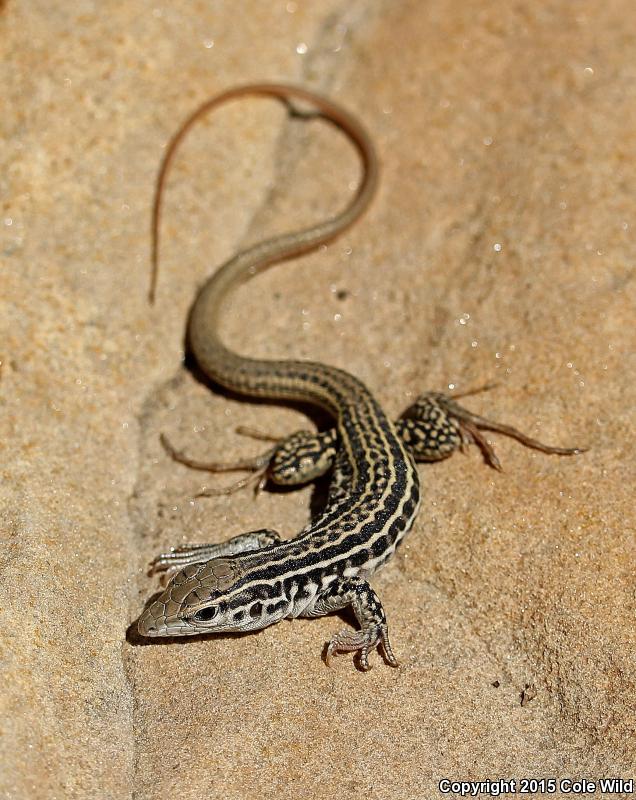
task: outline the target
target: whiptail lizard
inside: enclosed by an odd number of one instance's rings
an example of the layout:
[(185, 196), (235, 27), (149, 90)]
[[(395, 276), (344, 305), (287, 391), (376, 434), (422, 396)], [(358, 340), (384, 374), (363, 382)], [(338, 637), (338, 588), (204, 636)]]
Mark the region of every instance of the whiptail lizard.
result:
[(318, 434), (302, 430), (280, 441), (257, 458), (232, 464), (200, 464), (173, 452), (174, 457), (195, 468), (253, 470), (257, 479), (289, 485), (305, 483), (332, 470), (328, 499), (322, 514), (292, 539), (283, 541), (277, 532), (265, 529), (241, 534), (221, 543), (177, 547), (155, 559), (152, 570), (173, 574), (164, 592), (145, 609), (138, 622), (138, 632), (148, 638), (262, 629), (285, 618), (320, 616), (351, 606), (360, 629), (345, 629), (332, 637), (326, 652), (327, 664), (334, 653), (357, 652), (361, 670), (369, 669), (368, 653), (379, 646), (390, 666), (399, 664), (390, 645), (385, 611), (368, 578), (389, 559), (415, 520), (421, 496), (416, 461), (439, 461), (470, 442), (478, 444), (491, 467), (500, 465), (480, 430), (498, 431), (546, 453), (573, 454), (581, 450), (549, 447), (517, 431), (470, 413), (448, 396), (434, 393), (423, 394), (404, 419), (392, 423), (366, 385), (345, 371), (315, 362), (254, 360), (237, 355), (222, 343), (217, 332), (219, 315), (228, 292), (271, 265), (308, 252), (335, 238), (359, 218), (372, 199), (377, 181), (377, 159), (370, 139), (358, 120), (331, 101), (300, 88), (272, 83), (233, 88), (204, 103), (181, 127), (166, 151), (157, 183), (153, 219), (153, 272), (151, 299), (155, 292), (160, 206), (165, 175), (178, 143), (201, 116), (226, 101), (252, 94), (280, 99), (293, 111), (292, 100), (309, 104), (347, 135), (361, 156), (364, 173), (355, 197), (341, 213), (313, 227), (266, 240), (236, 254), (209, 278), (197, 295), (189, 317), (188, 341), (199, 366), (211, 380), (243, 395), (308, 402), (327, 410), (336, 421), (335, 429)]

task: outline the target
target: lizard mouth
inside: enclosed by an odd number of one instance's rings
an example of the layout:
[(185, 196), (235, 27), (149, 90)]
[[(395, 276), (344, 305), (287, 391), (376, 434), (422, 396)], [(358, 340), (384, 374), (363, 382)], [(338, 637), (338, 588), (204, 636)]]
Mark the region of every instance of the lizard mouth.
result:
[(198, 632), (194, 626), (186, 619), (174, 616), (170, 617), (166, 617), (165, 612), (165, 608), (161, 602), (155, 602), (144, 611), (139, 618), (137, 626), (138, 632), (141, 636), (151, 638), (171, 636), (180, 636), (194, 634)]

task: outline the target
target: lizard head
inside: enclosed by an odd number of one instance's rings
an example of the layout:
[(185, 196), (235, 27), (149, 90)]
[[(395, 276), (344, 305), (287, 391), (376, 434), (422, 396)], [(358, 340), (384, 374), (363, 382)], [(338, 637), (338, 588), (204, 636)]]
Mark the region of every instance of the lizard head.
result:
[(243, 572), (237, 559), (217, 558), (206, 562), (188, 565), (175, 574), (159, 597), (145, 609), (138, 621), (138, 631), (141, 636), (154, 637), (194, 635), (209, 632), (237, 631), (244, 629), (228, 602), (228, 594), (237, 586)]

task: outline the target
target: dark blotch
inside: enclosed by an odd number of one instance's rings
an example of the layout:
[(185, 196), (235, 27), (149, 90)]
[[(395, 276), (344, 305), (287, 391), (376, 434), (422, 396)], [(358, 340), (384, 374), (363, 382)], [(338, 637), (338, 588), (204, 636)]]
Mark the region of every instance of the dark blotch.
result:
[(381, 536), (373, 543), (371, 547), (371, 551), (374, 557), (381, 555), (387, 548), (389, 543), (389, 538), (386, 536)]
[(268, 604), (267, 609), (268, 614), (274, 614), (286, 607), (287, 603), (287, 600), (280, 600), (280, 601)]

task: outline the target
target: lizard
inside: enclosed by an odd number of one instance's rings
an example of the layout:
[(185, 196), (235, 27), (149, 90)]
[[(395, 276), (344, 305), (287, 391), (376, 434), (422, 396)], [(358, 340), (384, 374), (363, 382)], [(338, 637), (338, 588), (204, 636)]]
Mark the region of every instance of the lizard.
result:
[(151, 573), (166, 573), (168, 581), (163, 591), (148, 603), (138, 620), (138, 633), (145, 637), (165, 637), (259, 630), (286, 618), (316, 617), (351, 607), (358, 626), (338, 631), (326, 646), (325, 659), (328, 665), (335, 654), (350, 652), (363, 672), (370, 668), (369, 654), (378, 649), (389, 666), (399, 665), (390, 642), (386, 613), (370, 581), (372, 574), (387, 562), (414, 523), (420, 503), (420, 483), (416, 461), (438, 461), (473, 442), (481, 448), (487, 464), (500, 469), (499, 461), (482, 431), (496, 431), (546, 453), (570, 455), (582, 450), (547, 446), (512, 428), (469, 412), (453, 396), (435, 392), (423, 393), (405, 416), (395, 422), (388, 417), (371, 391), (349, 372), (317, 362), (255, 359), (238, 355), (222, 341), (217, 329), (225, 298), (235, 287), (272, 265), (305, 254), (334, 239), (355, 222), (368, 207), (378, 182), (378, 160), (371, 138), (356, 117), (334, 102), (298, 86), (262, 83), (230, 88), (207, 101), (186, 119), (167, 147), (157, 181), (152, 220), (152, 273), (150, 298), (153, 302), (156, 288), (161, 200), (167, 170), (180, 141), (204, 114), (228, 101), (249, 96), (271, 97), (283, 102), (291, 112), (308, 118), (294, 104), (300, 102), (314, 107), (313, 114), (330, 122), (346, 134), (361, 158), (362, 174), (356, 193), (342, 212), (308, 228), (268, 239), (236, 253), (205, 281), (190, 310), (187, 333), (189, 346), (202, 372), (214, 383), (245, 396), (311, 403), (331, 414), (335, 427), (323, 432), (299, 431), (277, 441), (258, 457), (233, 463), (195, 462), (162, 441), (173, 457), (193, 468), (214, 470), (251, 469), (260, 485), (267, 479), (282, 485), (302, 485), (331, 471), (327, 501), (321, 513), (292, 539), (283, 539), (277, 531), (265, 528), (237, 535), (221, 543), (182, 545), (161, 554), (152, 562)]

